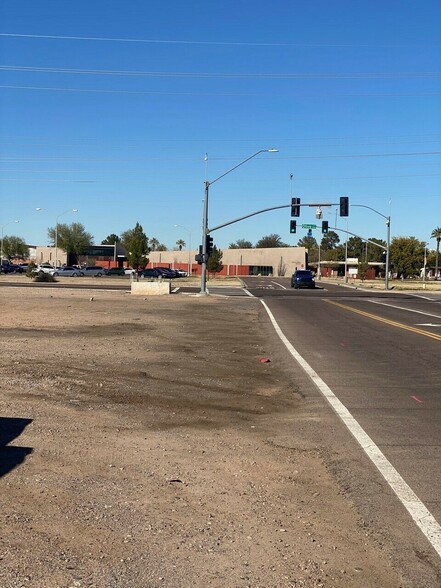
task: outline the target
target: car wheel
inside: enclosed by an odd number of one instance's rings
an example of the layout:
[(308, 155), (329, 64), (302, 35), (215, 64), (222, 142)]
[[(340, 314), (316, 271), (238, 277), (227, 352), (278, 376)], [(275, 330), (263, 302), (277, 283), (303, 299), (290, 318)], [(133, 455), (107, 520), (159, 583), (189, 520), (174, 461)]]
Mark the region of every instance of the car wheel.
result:
[[(56, 272), (55, 271), (52, 275), (55, 277), (58, 277), (60, 275)], [(42, 275), (41, 272), (40, 275)]]
[(96, 277), (101, 277), (102, 276), (102, 272), (101, 274), (100, 272), (96, 274)]

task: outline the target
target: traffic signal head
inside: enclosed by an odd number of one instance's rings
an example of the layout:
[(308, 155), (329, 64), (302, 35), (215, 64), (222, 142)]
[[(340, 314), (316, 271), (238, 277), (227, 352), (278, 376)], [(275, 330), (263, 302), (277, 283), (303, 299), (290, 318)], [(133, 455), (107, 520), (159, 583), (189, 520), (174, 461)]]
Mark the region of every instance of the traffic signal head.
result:
[(340, 198), (340, 216), (345, 217), (349, 216), (349, 198), (344, 196)]
[(296, 233), (296, 220), (291, 220), (290, 223), (290, 233)]
[(206, 235), (206, 252), (207, 258), (211, 256), (213, 249), (213, 239), (210, 235)]
[(322, 221), (322, 234), (327, 234), (328, 232), (328, 221)]
[(294, 217), (299, 217), (300, 215), (300, 198), (292, 198), (291, 209), (291, 216)]

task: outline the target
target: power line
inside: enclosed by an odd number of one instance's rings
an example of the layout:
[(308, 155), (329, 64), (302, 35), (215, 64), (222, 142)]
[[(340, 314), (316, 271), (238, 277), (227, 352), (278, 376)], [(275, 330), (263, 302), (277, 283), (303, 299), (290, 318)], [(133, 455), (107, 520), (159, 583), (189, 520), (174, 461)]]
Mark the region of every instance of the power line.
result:
[(134, 77), (162, 77), (187, 78), (258, 79), (307, 79), (314, 80), (329, 79), (333, 80), (344, 79), (401, 79), (418, 78), (431, 79), (441, 77), (441, 72), (361, 72), (339, 73), (241, 73), (215, 72), (177, 72), (155, 71), (120, 70), (86, 69), (7, 65), (1, 65), (0, 70), (39, 73), (56, 73), (80, 75), (96, 75)]
[(318, 48), (352, 48), (356, 47), (365, 48), (401, 48), (405, 47), (416, 48), (437, 48), (441, 46), (437, 44), (421, 45), (413, 45), (395, 44), (381, 45), (377, 43), (373, 44), (322, 43), (291, 43), (247, 42), (225, 41), (210, 41), (180, 40), (178, 39), (172, 40), (127, 38), (113, 37), (94, 37), (74, 36), (52, 35), (22, 34), (16, 33), (0, 33), (1, 37), (58, 40), (88, 41), (101, 42), (133, 43), (154, 44), (182, 45), (202, 45), (225, 46), (246, 46), (277, 47)]
[[(110, 94), (164, 96), (207, 96), (244, 97), (268, 97), (268, 94), (263, 93), (227, 92), (199, 92), (143, 91), (121, 90), (98, 89), (49, 87), (7, 85), (0, 85), (0, 88), (9, 89), (49, 91), (65, 92), (70, 93), (87, 93)], [(351, 93), (333, 93), (320, 91), (322, 92), (289, 92), (279, 93), (271, 92), (271, 97), (323, 97), (327, 98), (332, 97), (358, 97), (362, 98), (367, 97), (435, 97), (439, 97), (441, 92), (401, 92), (397, 93), (379, 92)]]

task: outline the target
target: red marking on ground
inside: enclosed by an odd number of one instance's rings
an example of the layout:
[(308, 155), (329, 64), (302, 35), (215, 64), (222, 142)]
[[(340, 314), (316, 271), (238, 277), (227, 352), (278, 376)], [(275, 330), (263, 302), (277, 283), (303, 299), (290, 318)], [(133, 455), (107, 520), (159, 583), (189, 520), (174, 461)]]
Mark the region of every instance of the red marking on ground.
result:
[(424, 402), (415, 396), (411, 396), (412, 399), (418, 403), (422, 403)]

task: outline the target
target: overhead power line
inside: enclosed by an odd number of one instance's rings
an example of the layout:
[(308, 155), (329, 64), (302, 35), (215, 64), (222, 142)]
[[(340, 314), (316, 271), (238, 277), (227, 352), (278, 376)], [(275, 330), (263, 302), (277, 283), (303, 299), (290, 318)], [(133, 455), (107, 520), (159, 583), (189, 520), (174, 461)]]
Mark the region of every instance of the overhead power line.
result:
[(218, 41), (170, 39), (146, 39), (111, 37), (96, 37), (74, 36), (52, 35), (23, 34), (17, 33), (0, 33), (0, 37), (39, 39), (56, 40), (82, 41), (105, 42), (128, 43), (160, 44), (177, 45), (185, 44), (190, 45), (237, 46), (283, 47), (314, 48), (329, 48), (333, 47), (338, 48), (352, 48), (356, 47), (365, 48), (395, 48), (412, 47), (416, 48), (425, 47), (430, 48), (440, 47), (441, 45), (437, 44), (431, 44), (427, 45), (415, 44), (410, 45), (402, 44), (374, 44), (326, 43), (318, 43), (256, 42)]
[(85, 69), (45, 67), (10, 65), (0, 65), (0, 71), (13, 71), (39, 73), (55, 73), (81, 75), (97, 75), (114, 76), (137, 77), (158, 77), (191, 78), (268, 79), (309, 79), (313, 80), (320, 79), (392, 79), (427, 78), (429, 79), (441, 77), (441, 72), (359, 72), (337, 73), (241, 73), (215, 72), (177, 72), (155, 71), (119, 70)]
[[(174, 96), (214, 96), (237, 97), (267, 97), (269, 94), (261, 93), (231, 92), (196, 92), (158, 91), (95, 89), (79, 88), (67, 88), (48, 86), (42, 86), (0, 85), (0, 88), (9, 89), (39, 91), (49, 91), (73, 93), (121, 94), (123, 95)], [(334, 92), (287, 92), (279, 93), (271, 91), (271, 97), (323, 97), (327, 98), (332, 97), (361, 97), (389, 97), (393, 98), (408, 97), (437, 97), (441, 95), (441, 92), (363, 92), (342, 93)]]

